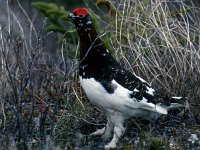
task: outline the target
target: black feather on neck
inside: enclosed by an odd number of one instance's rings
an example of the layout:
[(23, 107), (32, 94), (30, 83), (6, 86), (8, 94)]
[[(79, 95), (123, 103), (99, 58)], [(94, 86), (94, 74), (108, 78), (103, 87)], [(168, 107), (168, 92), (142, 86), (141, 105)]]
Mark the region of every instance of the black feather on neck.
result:
[(87, 29), (86, 32), (83, 28), (78, 30), (77, 29), (80, 39), (80, 61), (79, 70), (80, 76), (82, 76), (84, 78), (94, 78), (97, 80), (108, 80), (111, 76), (110, 68), (117, 63), (115, 60), (107, 50), (100, 38), (93, 25), (92, 23)]

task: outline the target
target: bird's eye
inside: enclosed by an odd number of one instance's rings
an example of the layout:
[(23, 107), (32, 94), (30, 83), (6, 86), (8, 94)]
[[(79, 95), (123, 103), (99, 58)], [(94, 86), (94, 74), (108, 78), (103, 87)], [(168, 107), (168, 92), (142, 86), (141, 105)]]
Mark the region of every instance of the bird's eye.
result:
[(85, 16), (81, 14), (77, 16), (80, 18), (83, 18)]

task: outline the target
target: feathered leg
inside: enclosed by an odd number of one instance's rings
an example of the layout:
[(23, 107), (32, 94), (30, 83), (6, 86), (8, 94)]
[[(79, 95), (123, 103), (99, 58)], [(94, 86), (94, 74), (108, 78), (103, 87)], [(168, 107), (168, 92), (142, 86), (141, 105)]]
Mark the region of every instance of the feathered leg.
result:
[(116, 148), (117, 146), (117, 144), (120, 138), (124, 133), (125, 132), (125, 128), (123, 127), (124, 117), (118, 114), (115, 115), (111, 114), (114, 116), (111, 116), (111, 121), (114, 126), (113, 138), (112, 138), (111, 142), (106, 145), (105, 144), (105, 149), (107, 149)]
[(106, 126), (101, 129), (99, 129), (90, 135), (102, 135), (102, 139), (106, 139), (109, 138), (113, 129), (113, 125), (110, 118), (108, 116), (107, 118), (108, 122), (107, 122)]

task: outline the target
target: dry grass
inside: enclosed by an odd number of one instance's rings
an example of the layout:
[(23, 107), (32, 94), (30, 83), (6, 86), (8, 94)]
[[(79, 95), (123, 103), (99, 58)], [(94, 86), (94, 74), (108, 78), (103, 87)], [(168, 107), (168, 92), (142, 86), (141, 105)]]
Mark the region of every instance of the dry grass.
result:
[[(16, 147), (19, 149), (51, 149), (73, 149), (92, 142), (87, 135), (92, 131), (100, 127), (105, 124), (104, 116), (100, 111), (89, 104), (77, 80), (77, 60), (65, 60), (63, 53), (67, 44), (60, 48), (62, 66), (54, 61), (48, 61), (47, 53), (45, 52), (44, 41), (51, 33), (44, 34), (36, 30), (33, 20), (32, 20), (17, 0), (18, 8), (22, 13), (23, 18), (28, 21), (28, 30), (21, 21), (21, 17), (14, 14), (9, 5), (6, 7), (8, 24), (0, 24), (0, 112), (0, 129), (1, 133), (0, 138), (1, 148), (13, 149)], [(199, 109), (194, 107), (199, 103), (200, 95), (200, 52), (199, 48), (200, 44), (199, 31), (199, 17), (196, 12), (200, 12), (198, 7), (191, 8), (183, 3), (180, 3), (182, 12), (186, 12), (187, 14), (169, 10), (165, 2), (156, 1), (149, 6), (141, 2), (135, 4), (128, 0), (124, 0), (117, 4), (111, 2), (117, 9), (117, 13), (114, 20), (109, 23), (109, 29), (105, 31), (111, 33), (111, 45), (115, 49), (114, 54), (119, 62), (120, 62), (129, 70), (141, 76), (148, 81), (161, 92), (168, 95), (182, 95), (188, 97), (192, 106), (191, 119), (194, 123), (185, 136), (186, 142), (190, 132), (194, 132), (199, 124), (194, 119), (195, 113), (198, 114)], [(171, 138), (167, 139), (171, 134), (158, 138), (164, 133), (168, 134), (167, 128), (161, 129), (159, 128), (168, 123), (164, 122), (166, 118), (162, 118), (158, 125), (150, 128), (143, 123), (137, 124), (132, 119), (127, 127), (127, 132), (121, 142), (120, 147), (124, 149), (132, 148), (145, 149), (150, 149), (151, 145), (155, 145), (169, 147)], [(177, 128), (182, 128), (183, 124), (179, 123), (175, 128), (180, 132)], [(192, 18), (197, 21), (192, 22), (189, 15), (193, 14)], [(180, 141), (175, 141), (177, 145), (182, 140), (182, 136)], [(13, 32), (13, 24), (17, 33)], [(169, 126), (170, 134), (172, 129)], [(79, 49), (75, 45), (74, 49)], [(173, 134), (178, 139), (178, 135)], [(182, 147), (181, 143), (177, 147)], [(136, 132), (140, 129), (140, 133)]]
[(199, 100), (199, 88), (196, 83), (199, 83), (200, 65), (200, 52), (199, 47), (200, 43), (199, 38), (199, 23), (198, 25), (199, 16), (193, 16), (196, 22), (192, 23), (189, 18), (191, 14), (195, 14), (194, 12), (199, 10), (199, 8), (188, 9), (190, 8), (183, 3), (179, 3), (182, 13), (179, 14), (175, 8), (173, 11), (168, 8), (169, 4), (160, 1), (156, 1), (147, 7), (144, 3), (138, 3), (136, 7), (134, 3), (131, 4), (130, 1), (125, 1), (120, 5), (124, 6), (120, 12), (116, 17), (115, 24), (115, 31), (112, 33), (116, 35), (113, 39), (113, 46), (116, 50), (115, 52), (116, 58), (130, 70), (139, 74), (159, 89), (163, 91), (163, 90), (172, 95), (184, 95), (189, 97), (193, 101)]

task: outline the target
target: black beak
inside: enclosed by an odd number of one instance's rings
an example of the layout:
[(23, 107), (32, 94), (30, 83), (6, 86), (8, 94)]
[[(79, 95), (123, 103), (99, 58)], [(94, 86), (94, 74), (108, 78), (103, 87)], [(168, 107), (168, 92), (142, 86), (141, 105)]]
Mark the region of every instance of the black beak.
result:
[(67, 18), (70, 19), (74, 20), (75, 16), (73, 13), (70, 13)]

